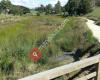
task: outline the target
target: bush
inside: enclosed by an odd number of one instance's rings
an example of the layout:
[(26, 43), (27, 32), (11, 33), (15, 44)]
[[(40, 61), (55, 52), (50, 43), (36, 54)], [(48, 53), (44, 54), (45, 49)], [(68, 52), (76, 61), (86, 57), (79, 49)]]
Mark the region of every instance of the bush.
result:
[(10, 60), (5, 58), (6, 59), (3, 58), (0, 63), (0, 67), (1, 71), (5, 73), (5, 74), (9, 74), (13, 72), (14, 70), (14, 62)]
[(65, 12), (61, 15), (64, 17), (65, 17), (69, 16), (68, 12)]
[(96, 24), (100, 26), (100, 20), (98, 20), (97, 22), (96, 20)]
[(46, 53), (42, 53), (42, 57), (38, 63), (42, 65), (46, 64), (48, 61), (48, 55), (47, 57)]
[(40, 13), (39, 12), (35, 15), (40, 16)]

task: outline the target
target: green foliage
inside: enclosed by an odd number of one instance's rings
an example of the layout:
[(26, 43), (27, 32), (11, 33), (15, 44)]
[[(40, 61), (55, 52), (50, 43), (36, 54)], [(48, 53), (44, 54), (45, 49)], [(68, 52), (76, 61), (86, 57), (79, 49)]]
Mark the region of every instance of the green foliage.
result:
[(29, 9), (22, 6), (18, 6), (12, 5), (12, 8), (10, 9), (9, 14), (20, 15), (27, 14), (25, 13), (30, 13), (30, 10)]
[(100, 18), (100, 7), (97, 7), (93, 10), (94, 11), (86, 15), (89, 17), (91, 17)]
[[(31, 74), (35, 73), (48, 69), (53, 68), (59, 65), (59, 63), (58, 62), (54, 62), (56, 56), (62, 55), (64, 51), (71, 51), (75, 50), (81, 46), (87, 46), (91, 44), (96, 42), (92, 36), (91, 32), (89, 32), (85, 25), (84, 20), (83, 20), (80, 18), (70, 17), (68, 23), (67, 21), (64, 27), (55, 37), (45, 48), (41, 50), (42, 54), (42, 59), (37, 64), (33, 62), (32, 63), (30, 59), (28, 56), (32, 48), (40, 46), (43, 42), (43, 41), (47, 39), (48, 34), (51, 34), (55, 29), (59, 27), (60, 23), (65, 19), (57, 16), (31, 16), (25, 17), (25, 15), (23, 19), (23, 17), (20, 16), (20, 18), (22, 18), (21, 21), (15, 22), (14, 24), (10, 24), (10, 21), (9, 24), (1, 25), (0, 26), (0, 75), (1, 79), (4, 77), (8, 76), (12, 77), (13, 80), (17, 78), (17, 79), (23, 76), (31, 75)], [(85, 32), (89, 33), (86, 38), (86, 39), (84, 38), (83, 33), (85, 33)], [(59, 80), (63, 80), (62, 76)], [(62, 63), (61, 65), (66, 64), (61, 62)], [(3, 17), (1, 16), (0, 16), (1, 19)], [(85, 43), (84, 45), (81, 43)], [(7, 71), (7, 75), (6, 73)]]
[(59, 0), (56, 5), (55, 3), (55, 13), (57, 14), (61, 14), (62, 10), (61, 11), (61, 7), (62, 9), (61, 4)]
[[(62, 52), (66, 52), (67, 51), (68, 52), (73, 51), (81, 47), (86, 48), (83, 46), (87, 46), (87, 45), (95, 43), (97, 41), (92, 37), (92, 33), (90, 32), (89, 31), (86, 27), (85, 22), (85, 21), (79, 18), (70, 18), (70, 21), (66, 23), (64, 29), (58, 33), (54, 39), (54, 42), (56, 43), (54, 43), (57, 47), (59, 51), (59, 48)], [(89, 35), (84, 36), (84, 33), (87, 33)]]
[(0, 12), (8, 13), (10, 11), (6, 10), (9, 8), (9, 10), (11, 6), (11, 2), (8, 0), (2, 0), (0, 3)]
[(96, 21), (97, 26), (98, 25), (100, 25), (100, 7), (97, 7), (93, 10), (94, 11), (86, 15), (88, 18), (93, 20)]
[(69, 0), (67, 4), (65, 6), (66, 13), (67, 11), (69, 14), (70, 15), (76, 15), (77, 13), (77, 9), (79, 5), (80, 0)]
[(45, 13), (46, 15), (53, 14), (62, 14), (60, 13), (64, 10), (61, 9), (63, 9), (59, 0), (56, 5), (55, 3), (55, 6), (53, 8), (52, 4), (45, 5), (47, 6), (42, 5), (39, 7), (38, 7), (34, 9), (40, 13)]
[(96, 6), (100, 6), (100, 0), (96, 0)]
[(80, 15), (81, 14), (85, 14), (91, 12), (93, 10), (93, 6), (92, 5), (94, 4), (91, 4), (92, 0), (81, 0), (79, 4), (78, 11), (76, 12)]
[(36, 46), (38, 47), (42, 45), (42, 44), (46, 39), (46, 35), (42, 35), (44, 36), (40, 36), (38, 40), (36, 42)]
[(68, 11), (69, 15), (72, 15), (70, 16), (75, 15), (83, 15), (88, 13), (92, 11), (93, 7), (94, 7), (93, 0), (69, 0), (67, 4), (65, 6), (66, 11)]
[(62, 77), (62, 76), (55, 79), (52, 80), (66, 80)]
[[(13, 72), (14, 70), (14, 62), (10, 59), (7, 58), (7, 55), (5, 56), (6, 58), (2, 57), (2, 59), (0, 63), (0, 68), (3, 73), (9, 74)], [(9, 56), (9, 58), (10, 58), (10, 57)]]
[[(53, 41), (50, 42), (42, 51), (43, 55), (44, 53), (42, 60), (41, 59), (40, 63), (44, 64), (48, 63), (48, 59), (53, 57), (55, 56), (59, 56), (63, 54), (63, 52), (68, 52), (75, 51), (80, 48), (82, 48), (84, 50), (90, 45), (95, 44), (99, 43), (98, 42), (92, 35), (91, 31), (88, 29), (85, 23), (85, 20), (84, 20), (80, 18), (71, 17), (71, 19), (70, 17), (68, 23), (67, 21), (63, 29), (57, 34), (53, 40)], [(83, 35), (86, 34), (85, 36)], [(79, 58), (78, 55), (77, 57)]]
[(38, 11), (37, 14), (37, 16), (40, 16), (41, 15)]
[(98, 25), (100, 25), (100, 20), (99, 20), (95, 23)]
[(52, 10), (52, 5), (50, 4), (49, 3), (46, 7), (46, 14), (51, 14)]
[(65, 12), (61, 15), (64, 17), (68, 17), (69, 16), (68, 12)]
[(36, 11), (38, 11), (38, 13), (45, 13), (47, 16), (47, 14), (51, 14), (52, 12), (53, 7), (51, 6), (53, 5), (49, 4), (45, 6), (43, 5), (42, 5), (39, 7), (35, 8)]
[[(49, 53), (43, 52), (43, 56), (39, 63), (37, 64), (36, 65), (33, 61), (32, 63), (30, 57), (29, 59), (29, 54), (32, 49), (41, 45), (44, 40), (45, 40), (47, 35), (53, 31), (58, 26), (54, 24), (58, 24), (62, 22), (63, 18), (55, 16), (24, 16), (20, 16), (21, 21), (16, 22), (12, 24), (11, 23), (9, 20), (9, 24), (6, 24), (0, 25), (0, 78), (1, 80), (4, 76), (6, 80), (9, 75), (12, 79), (13, 80), (17, 78), (17, 79), (23, 76), (29, 75), (35, 73), (35, 71), (39, 71), (36, 66), (37, 66), (41, 69), (38, 65), (39, 64), (40, 65), (41, 64), (42, 66), (48, 63), (48, 59), (49, 59), (48, 55), (45, 55)], [(51, 27), (51, 25), (47, 25), (47, 19), (52, 25), (54, 27)], [(6, 17), (2, 15), (0, 15), (0, 18), (4, 18)], [(32, 65), (35, 65), (31, 67), (33, 68), (30, 68), (31, 64)], [(16, 16), (14, 16), (15, 18), (16, 20)], [(8, 19), (9, 17), (6, 16)], [(11, 16), (10, 14), (9, 16)]]
[(42, 5), (39, 7), (38, 7), (34, 9), (40, 13), (43, 13), (45, 11), (45, 7), (46, 6)]
[(45, 65), (48, 61), (48, 57), (45, 52), (43, 54), (42, 52), (42, 57), (38, 63), (41, 65)]
[(10, 1), (8, 0), (2, 0), (0, 3), (0, 12), (2, 13), (9, 14), (20, 15), (28, 13), (30, 13), (30, 10), (28, 8), (21, 6), (12, 5)]

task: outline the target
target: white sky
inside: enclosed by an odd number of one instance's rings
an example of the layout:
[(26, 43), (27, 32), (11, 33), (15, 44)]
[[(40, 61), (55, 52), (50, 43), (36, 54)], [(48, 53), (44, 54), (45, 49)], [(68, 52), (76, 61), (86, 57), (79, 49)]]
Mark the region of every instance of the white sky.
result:
[[(27, 7), (32, 8), (39, 6), (42, 4), (45, 5), (49, 4), (49, 3), (53, 5), (57, 3), (58, 0), (10, 0), (13, 4), (18, 5), (22, 5)], [(66, 4), (68, 0), (59, 0), (63, 6), (64, 5)]]

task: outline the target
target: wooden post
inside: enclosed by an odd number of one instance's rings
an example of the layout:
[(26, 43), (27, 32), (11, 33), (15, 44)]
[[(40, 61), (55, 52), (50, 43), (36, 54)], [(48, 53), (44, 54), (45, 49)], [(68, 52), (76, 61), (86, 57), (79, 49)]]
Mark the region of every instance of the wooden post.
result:
[(99, 61), (96, 65), (96, 69), (97, 75), (95, 80), (100, 80), (100, 59), (99, 57)]

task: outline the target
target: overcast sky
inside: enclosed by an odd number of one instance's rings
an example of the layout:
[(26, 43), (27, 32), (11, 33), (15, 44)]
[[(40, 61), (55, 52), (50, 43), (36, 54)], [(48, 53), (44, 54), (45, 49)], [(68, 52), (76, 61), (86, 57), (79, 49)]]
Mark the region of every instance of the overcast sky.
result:
[[(58, 0), (10, 0), (13, 4), (18, 5), (22, 5), (27, 7), (32, 8), (39, 6), (42, 4), (46, 5), (50, 3), (51, 4), (53, 5), (57, 3)], [(68, 0), (59, 0), (63, 6), (64, 5), (66, 4)]]

